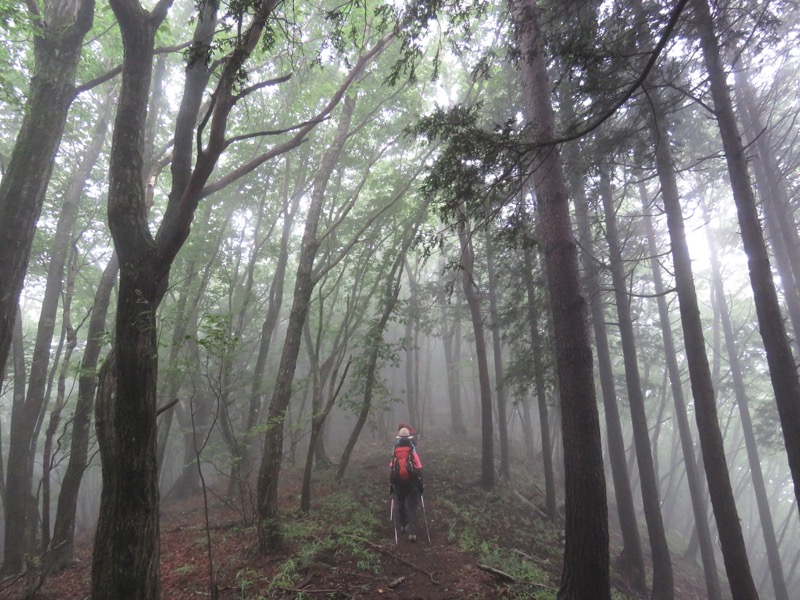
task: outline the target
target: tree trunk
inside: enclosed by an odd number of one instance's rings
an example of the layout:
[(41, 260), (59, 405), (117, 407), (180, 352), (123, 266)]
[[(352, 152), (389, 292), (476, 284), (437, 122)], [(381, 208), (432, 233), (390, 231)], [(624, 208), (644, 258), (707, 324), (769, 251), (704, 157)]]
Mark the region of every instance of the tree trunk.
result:
[[(13, 374), (13, 382), (11, 415), (13, 420), (15, 412), (20, 410), (20, 407), (24, 404), (26, 384), (26, 372), (25, 349), (22, 315), (18, 307), (16, 312), (12, 338)], [(7, 485), (5, 476), (5, 472), (2, 481), (2, 496), (4, 509), (6, 509), (7, 493), (6, 495)]]
[(584, 285), (589, 299), (606, 425), (608, 455), (614, 488), (614, 494), (623, 542), (619, 562), (632, 588), (643, 596), (647, 592), (644, 560), (625, 452), (625, 440), (622, 429), (614, 379), (614, 373), (606, 327), (604, 302), (593, 237), (588, 217), (588, 204), (582, 183), (577, 177), (572, 187), (584, 274)]
[[(457, 352), (456, 335), (460, 318), (458, 306), (448, 312), (445, 285), (441, 284), (437, 290), (437, 296), (440, 312), (443, 350), (447, 375), (448, 394), (451, 422), (451, 431), (457, 435), (466, 435), (466, 429), (464, 425), (460, 389), (460, 358)], [(440, 272), (444, 273), (444, 267), (440, 263)]]
[[(63, 293), (66, 258), (72, 255), (71, 245), (81, 197), (87, 181), (104, 145), (113, 107), (114, 93), (109, 93), (104, 100), (90, 143), (78, 167), (70, 178), (49, 254), (51, 258), (48, 271), (32, 365), (39, 365), (42, 374), (36, 378), (32, 372), (27, 401), (40, 405), (40, 416), (46, 408), (46, 398), (44, 380), (44, 372), (48, 363), (58, 305)], [(45, 478), (43, 483), (42, 544), (46, 549), (50, 541), (49, 520), (49, 456), (44, 459)], [(58, 409), (51, 414), (48, 430), (49, 446), (52, 446), (52, 437), (57, 429), (64, 398), (63, 379), (66, 375), (62, 366), (59, 382), (59, 397), (62, 402), (55, 402)], [(68, 356), (76, 344), (75, 333), (68, 324), (66, 328), (68, 339)], [(65, 294), (64, 321), (68, 322), (67, 299), (71, 299), (72, 291)], [(31, 439), (31, 448), (35, 455), (36, 439)], [(65, 356), (65, 366), (70, 361)], [(74, 280), (74, 275), (68, 279)]]
[[(300, 201), (304, 194), (306, 181), (305, 174), (308, 161), (308, 154), (304, 152), (292, 197), (286, 201), (285, 205), (279, 250), (274, 273), (270, 286), (265, 319), (262, 325), (257, 358), (254, 368), (246, 430), (250, 433), (257, 424), (262, 410), (262, 389), (267, 359), (271, 344), (273, 334), (277, 325), (283, 301), (285, 276), (289, 258), (289, 247), (292, 230)], [(248, 463), (253, 459), (248, 445), (246, 455)], [(287, 182), (289, 170), (289, 161), (287, 157)]]
[(268, 413), (268, 429), (265, 435), (264, 450), (258, 478), (257, 509), (264, 526), (263, 538), (259, 541), (262, 551), (278, 548), (283, 543), (278, 516), (278, 481), (283, 453), (285, 415), (291, 399), (292, 386), (305, 322), (311, 298), (316, 282), (314, 275), (314, 263), (320, 243), (317, 234), (328, 182), (346, 142), (355, 105), (355, 97), (348, 95), (345, 100), (335, 139), (324, 155), (314, 182), (311, 200), (307, 215), (296, 275), (293, 300), (277, 377)]
[[(16, 313), (14, 327), (12, 333), (11, 351), (13, 371), (12, 404), (12, 413), (16, 405), (21, 405), (24, 400), (25, 393), (26, 369), (24, 350), (24, 338), (21, 313), (18, 306)], [(4, 446), (2, 439), (2, 423), (0, 423), (0, 500), (5, 508), (6, 496), (5, 459), (3, 450)]]
[(795, 348), (800, 342), (800, 294), (797, 283), (800, 279), (800, 239), (793, 213), (786, 208), (790, 205), (785, 179), (781, 173), (771, 150), (766, 129), (762, 124), (754, 92), (743, 71), (737, 69), (735, 73), (736, 89), (740, 107), (740, 113), (749, 147), (757, 148), (757, 153), (752, 162), (769, 238), (782, 284), (782, 289), (794, 333)]
[(556, 486), (553, 463), (553, 453), (550, 426), (550, 422), (545, 381), (545, 372), (542, 354), (542, 345), (539, 320), (539, 303), (537, 302), (534, 275), (536, 268), (534, 258), (531, 247), (527, 243), (523, 249), (524, 257), (524, 268), (523, 277), (526, 288), (526, 303), (527, 317), (531, 338), (534, 377), (541, 437), (542, 461), (545, 479), (545, 510), (552, 521), (557, 522), (558, 518)]
[(466, 216), (462, 214), (457, 226), (461, 249), (462, 280), (465, 298), (470, 312), (475, 338), (475, 351), (478, 368), (482, 441), (481, 469), (480, 484), (483, 489), (491, 490), (495, 485), (494, 459), (493, 417), (491, 387), (489, 376), (487, 353), (482, 314), (474, 274), (474, 255), (471, 236), (467, 233), (467, 221)]
[[(159, 395), (162, 403), (168, 403), (177, 398), (181, 386), (184, 370), (179, 364), (179, 359), (186, 340), (189, 319), (197, 319), (193, 311), (187, 311), (190, 289), (193, 284), (196, 273), (196, 264), (193, 259), (186, 263), (181, 285), (175, 305), (175, 320), (170, 343), (166, 369), (159, 379), (163, 389)], [(168, 409), (158, 424), (157, 461), (159, 472), (163, 479), (163, 467), (172, 424), (177, 406)], [(200, 293), (204, 290), (201, 284)]]
[(615, 207), (607, 168), (604, 164), (600, 169), (600, 195), (604, 210), (611, 273), (615, 295), (625, 370), (625, 377), (632, 424), (645, 518), (648, 530), (653, 566), (653, 579), (652, 598), (659, 600), (670, 600), (675, 596), (671, 560), (661, 514), (659, 493), (650, 442), (647, 418), (640, 378), (635, 337), (627, 292), (627, 284), (623, 264), (623, 257), (619, 239)]
[(533, 0), (514, 0), (512, 8), (518, 42), (521, 49), (521, 83), (534, 143), (543, 144), (532, 170), (540, 216), (542, 245), (553, 314), (554, 341), (561, 409), (565, 478), (566, 511), (564, 565), (558, 598), (562, 600), (575, 598), (610, 599), (607, 505), (600, 430), (593, 375), (591, 346), (586, 317), (586, 303), (581, 295), (576, 243), (572, 235), (568, 199), (558, 147), (546, 144), (555, 137), (555, 124), (537, 6)]
[[(716, 247), (708, 227), (706, 233), (710, 254), (711, 269), (715, 303), (714, 308), (720, 315), (734, 392), (739, 412), (750, 471), (749, 483), (755, 496), (775, 596), (776, 600), (790, 600), (783, 572), (771, 511), (749, 408), (749, 404), (732, 321), (725, 297), (724, 287)], [(705, 220), (709, 219), (708, 211), (701, 197), (701, 205)]]
[[(4, 249), (0, 256), (0, 385), (11, 341), (16, 308), (26, 272), (35, 230), (64, 128), (68, 110), (75, 96), (74, 82), (84, 36), (93, 22), (94, 0), (83, 0), (61, 10), (47, 5), (44, 17), (33, 15), (33, 22), (42, 27), (42, 35), (34, 36), (34, 73), (21, 127), (7, 168), (0, 182), (0, 246)], [(62, 250), (52, 256), (31, 372), (31, 382), (25, 402), (17, 413), (10, 429), (7, 477), (7, 498), (5, 504), (5, 553), (2, 573), (8, 575), (23, 570), (25, 553), (31, 550), (24, 542), (25, 531), (34, 525), (29, 523), (32, 468), (31, 452), (35, 451), (36, 443), (33, 434), (44, 405), (45, 381), (66, 253)], [(72, 194), (65, 202), (53, 246), (68, 244), (80, 194)]]
[(757, 598), (733, 494), (717, 412), (716, 400), (711, 376), (688, 248), (673, 161), (668, 145), (667, 129), (656, 112), (656, 161), (667, 218), (684, 341), (695, 408), (695, 415), (710, 496), (719, 535), (725, 566), (734, 600)]
[(156, 309), (164, 290), (170, 261), (164, 266), (150, 235), (147, 216), (142, 153), (156, 30), (165, 16), (167, 6), (159, 5), (159, 12), (149, 16), (135, 1), (113, 0), (111, 4), (120, 26), (125, 47), (121, 91), (114, 129), (109, 174), (109, 224), (120, 261), (120, 284), (118, 297), (113, 358), (105, 363), (110, 372), (106, 385), (113, 386), (102, 397), (108, 401), (97, 405), (96, 424), (102, 466), (103, 484), (92, 566), (92, 596), (97, 600), (160, 599), (158, 492), (156, 450), (156, 400), (157, 366)]
[[(708, 510), (699, 470), (695, 456), (695, 452), (682, 384), (682, 378), (678, 363), (671, 323), (658, 257), (660, 253), (656, 244), (646, 191), (642, 182), (640, 189), (650, 260), (650, 264), (660, 320), (665, 359), (675, 408), (674, 414), (680, 439), (699, 547), (700, 549), (709, 600), (722, 600), (721, 590), (712, 540), (708, 525)], [(670, 176), (664, 172), (663, 177)], [(661, 136), (667, 136), (665, 131)]]
[(497, 297), (497, 277), (495, 272), (493, 250), (491, 238), (487, 226), (485, 239), (487, 258), (488, 292), (489, 297), (492, 338), (495, 379), (495, 386), (497, 397), (496, 405), (497, 409), (501, 459), (500, 464), (500, 476), (506, 480), (510, 480), (510, 463), (506, 408), (507, 404), (505, 391), (502, 358), (502, 350), (500, 338), (500, 330)]
[(767, 356), (768, 365), (794, 485), (795, 496), (800, 507), (800, 382), (783, 320), (754, 196), (748, 173), (747, 157), (740, 137), (723, 67), (713, 21), (707, 0), (696, 0), (695, 5), (696, 25), (699, 31), (705, 64), (709, 77), (715, 113), (725, 154), (744, 247), (748, 260), (749, 273), (760, 331)]
[[(0, 265), (0, 385), (2, 380), (13, 333), (15, 315), (27, 268), (35, 230), (51, 175), (56, 154), (61, 141), (69, 108), (75, 97), (75, 77), (85, 34), (92, 27), (95, 0), (75, 0), (71, 2), (50, 1), (39, 4), (44, 14), (31, 11), (32, 26), (38, 29), (33, 42), (34, 65), (31, 70), (33, 74), (20, 128), (0, 184)], [(22, 569), (21, 555), (14, 555), (4, 562), (3, 571), (6, 575)], [(13, 540), (11, 546), (20, 546), (19, 540)], [(12, 498), (12, 506), (18, 503)]]
[(66, 338), (66, 346), (63, 360), (59, 368), (56, 397), (53, 409), (50, 413), (48, 424), (45, 434), (42, 463), (41, 498), (42, 503), (41, 518), (41, 542), (40, 547), (42, 552), (46, 551), (50, 543), (51, 537), (50, 521), (51, 513), (51, 487), (50, 474), (54, 467), (53, 441), (58, 430), (62, 413), (66, 400), (66, 381), (71, 362), (73, 352), (77, 345), (77, 332), (72, 325), (71, 316), (71, 307), (74, 294), (76, 267), (76, 255), (71, 249), (66, 251), (70, 257), (70, 261), (63, 292), (64, 303), (63, 310), (62, 338)]
[[(162, 0), (147, 14), (136, 0), (110, 0), (121, 30), (125, 53), (122, 71), (122, 84), (110, 161), (109, 224), (120, 261), (120, 287), (117, 316), (114, 382), (109, 405), (99, 407), (98, 433), (104, 478), (93, 565), (92, 593), (97, 600), (134, 598), (156, 600), (159, 596), (158, 495), (156, 449), (156, 385), (157, 355), (155, 311), (165, 291), (171, 265), (187, 237), (199, 202), (209, 192), (205, 187), (226, 145), (225, 134), (231, 110), (239, 97), (234, 91), (241, 69), (261, 39), (267, 21), (277, 3), (270, 0), (258, 4), (246, 29), (240, 32), (236, 51), (224, 56), (213, 94), (215, 101), (206, 122), (207, 145), (195, 148), (197, 117), (211, 71), (204, 60), (194, 60), (188, 65), (181, 106), (176, 122), (172, 168), (172, 186), (164, 215), (155, 238), (151, 236), (147, 216), (142, 153), (155, 34), (173, 0)], [(195, 30), (195, 50), (209, 50), (216, 25), (216, 3), (204, 3)], [(213, 186), (215, 190), (232, 181), (233, 175)], [(300, 130), (307, 133), (312, 123)]]
[(87, 334), (87, 340), (82, 359), (78, 387), (78, 397), (73, 418), (69, 460), (61, 484), (50, 552), (48, 556), (52, 569), (61, 569), (72, 560), (74, 551), (74, 532), (78, 498), (82, 477), (87, 464), (91, 417), (97, 381), (97, 364), (103, 344), (107, 313), (114, 285), (117, 279), (118, 265), (116, 254), (114, 254), (104, 271), (96, 291)]

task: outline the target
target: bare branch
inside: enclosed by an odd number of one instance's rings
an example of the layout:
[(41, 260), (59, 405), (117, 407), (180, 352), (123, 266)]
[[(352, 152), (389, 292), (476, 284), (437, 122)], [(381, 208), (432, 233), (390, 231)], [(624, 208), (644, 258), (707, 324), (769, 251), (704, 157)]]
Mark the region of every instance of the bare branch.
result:
[[(82, 93), (90, 90), (112, 79), (121, 73), (122, 65), (117, 65), (108, 71), (95, 78), (76, 87), (74, 93), (76, 97)], [(174, 46), (162, 47), (155, 50), (155, 54), (161, 54), (180, 51), (190, 46), (192, 42), (187, 42)]]
[(294, 74), (290, 73), (285, 75), (272, 79), (257, 83), (242, 90), (235, 98), (237, 101), (242, 98), (258, 90), (288, 81)]
[(295, 136), (286, 142), (273, 148), (229, 173), (215, 182), (205, 186), (199, 197), (203, 198), (225, 187), (240, 178), (250, 173), (266, 161), (297, 147), (305, 141), (306, 137), (318, 123), (325, 119), (335, 109), (350, 86), (371, 60), (381, 53), (394, 38), (394, 34), (388, 34), (378, 41), (370, 51), (359, 58), (357, 62), (328, 103), (317, 115), (299, 130)]
[(310, 125), (315, 125), (329, 118), (326, 116), (324, 117), (318, 117), (308, 121), (303, 122), (293, 126), (276, 130), (269, 130), (258, 132), (254, 132), (230, 138), (226, 141), (226, 147), (227, 147), (236, 142), (258, 137), (262, 137), (275, 135), (279, 135), (300, 129)]

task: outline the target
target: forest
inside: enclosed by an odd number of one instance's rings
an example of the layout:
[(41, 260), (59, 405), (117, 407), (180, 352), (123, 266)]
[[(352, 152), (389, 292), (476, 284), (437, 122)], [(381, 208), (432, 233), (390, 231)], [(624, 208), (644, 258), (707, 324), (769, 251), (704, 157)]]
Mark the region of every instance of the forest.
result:
[[(0, 0), (0, 597), (117, 600), (212, 598), (525, 598), (569, 600), (797, 599), (800, 582), (800, 234), (798, 230), (800, 14), (795, 1), (383, 0)], [(400, 421), (415, 426), (426, 479), (418, 542), (413, 548), (392, 529), (387, 467)], [(191, 561), (173, 563), (188, 510), (194, 514)]]

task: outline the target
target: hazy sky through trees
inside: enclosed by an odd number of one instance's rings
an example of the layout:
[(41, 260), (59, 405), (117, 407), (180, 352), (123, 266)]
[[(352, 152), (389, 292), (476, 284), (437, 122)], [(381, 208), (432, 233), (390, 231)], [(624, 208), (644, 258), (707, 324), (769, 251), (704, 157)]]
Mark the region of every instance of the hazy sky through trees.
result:
[[(475, 479), (490, 495), (516, 489), (566, 540), (561, 597), (569, 593), (591, 542), (603, 545), (596, 567), (636, 587), (653, 585), (624, 570), (637, 567), (615, 547), (617, 509), (607, 444), (605, 404), (593, 398), (602, 378), (618, 411), (624, 447), (614, 451), (629, 472), (636, 526), (646, 531), (626, 378), (640, 381), (643, 407), (636, 406), (639, 451), (650, 442), (657, 498), (648, 510), (667, 532), (663, 555), (700, 561), (661, 328), (671, 331), (694, 451), (703, 459), (676, 277), (656, 149), (652, 112), (667, 132), (689, 257), (704, 350), (730, 479), (753, 580), (761, 598), (775, 598), (764, 542), (736, 400), (749, 406), (780, 563), (789, 593), (800, 584), (800, 524), (786, 447), (792, 432), (776, 411), (777, 375), (767, 358), (739, 222), (724, 151), (697, 22), (700, 2), (419, 2), (221, 3), (120, 0), (96, 7), (88, 0), (0, 2), (0, 358), (11, 348), (0, 373), (0, 487), (4, 574), (19, 573), (28, 557), (46, 554), (57, 512), (73, 515), (67, 529), (98, 536), (99, 590), (124, 589), (125, 531), (107, 529), (208, 484), (231, 498), (244, 525), (260, 524), (259, 548), (281, 546), (287, 517), (275, 503), (284, 465), (306, 465), (303, 511), (311, 510), (324, 467), (335, 465), (343, 478), (360, 439), (390, 441), (399, 421), (414, 420), (424, 439), (451, 432), (475, 442)], [(724, 79), (745, 144), (753, 139), (737, 101), (746, 98), (762, 129), (744, 152), (753, 196), (780, 308), (798, 303), (800, 174), (797, 80), (800, 57), (796, 3), (736, 1), (710, 8)], [(130, 545), (142, 597), (159, 597), (157, 518)], [(58, 505), (73, 441), (90, 458), (74, 508)], [(707, 513), (724, 597), (727, 592), (721, 536), (710, 506)], [(652, 273), (659, 265), (669, 322), (661, 323)], [(68, 217), (73, 196), (80, 201), (63, 245), (56, 245), (57, 224)], [(73, 426), (82, 377), (81, 420), (94, 400), (88, 439), (82, 422)], [(651, 264), (642, 205), (647, 202), (657, 255)], [(597, 540), (580, 540), (575, 524), (596, 523)], [(576, 491), (593, 486), (608, 502), (582, 501)], [(137, 508), (126, 504), (128, 488), (149, 493)], [(796, 363), (798, 334), (781, 314)], [(722, 284), (727, 316), (713, 298), (717, 275)], [(732, 375), (728, 351), (734, 346), (742, 376)], [(547, 415), (549, 443), (543, 448), (539, 415)], [(620, 247), (610, 253), (609, 224), (614, 222)], [(64, 275), (47, 275), (55, 258), (64, 259)], [(110, 104), (111, 132), (96, 127)], [(718, 274), (712, 271), (710, 237), (720, 261)], [(45, 289), (59, 300), (54, 314), (45, 301)], [(601, 362), (594, 337), (605, 328)], [(611, 514), (611, 546), (601, 538)], [(519, 480), (520, 464), (536, 477)], [(118, 428), (137, 427), (123, 440)], [(542, 464), (553, 470), (545, 485)]]

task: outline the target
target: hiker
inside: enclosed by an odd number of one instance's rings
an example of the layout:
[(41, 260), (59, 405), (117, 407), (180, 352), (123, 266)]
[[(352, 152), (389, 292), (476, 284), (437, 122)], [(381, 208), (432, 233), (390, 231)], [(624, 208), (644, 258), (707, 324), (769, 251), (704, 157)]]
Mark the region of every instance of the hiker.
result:
[(414, 446), (409, 428), (405, 426), (399, 430), (390, 465), (390, 494), (395, 496), (398, 506), (400, 531), (408, 534), (408, 541), (416, 542), (417, 505), (424, 489), (422, 477), (422, 464)]
[(397, 447), (401, 438), (400, 432), (404, 429), (408, 432), (408, 437), (411, 441), (412, 446), (416, 447), (416, 439), (417, 433), (415, 429), (410, 425), (400, 422), (398, 426), (398, 433), (396, 437), (395, 443), (395, 447)]

